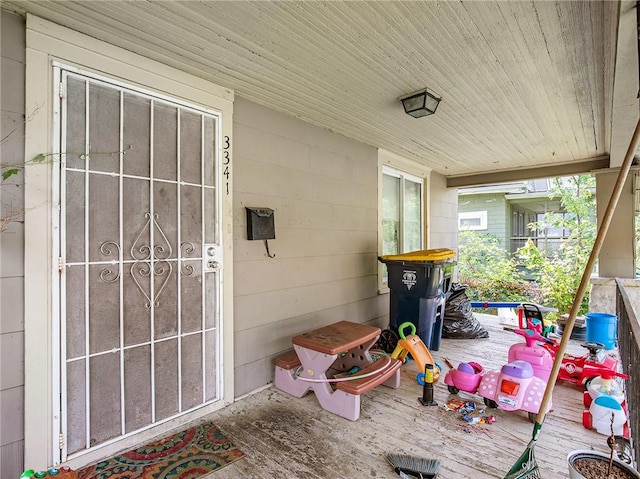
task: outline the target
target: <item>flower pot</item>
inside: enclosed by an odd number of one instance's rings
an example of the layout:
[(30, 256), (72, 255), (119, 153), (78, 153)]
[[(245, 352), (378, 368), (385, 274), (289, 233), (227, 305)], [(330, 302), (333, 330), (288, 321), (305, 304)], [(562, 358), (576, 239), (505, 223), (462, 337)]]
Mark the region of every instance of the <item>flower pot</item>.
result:
[[(632, 457), (633, 455), (629, 439), (628, 439), (623, 436), (616, 436), (613, 438), (610, 435), (607, 439), (607, 445), (614, 450), (617, 458), (623, 462), (630, 464), (632, 463)], [(615, 438), (615, 444), (613, 440)]]
[[(568, 454), (567, 458), (569, 470), (569, 479), (608, 479), (606, 474), (610, 457), (610, 453), (588, 450), (576, 450)], [(609, 479), (640, 479), (640, 474), (632, 466), (621, 461), (614, 457), (614, 463), (613, 472)], [(597, 472), (595, 467), (598, 462), (603, 472)]]

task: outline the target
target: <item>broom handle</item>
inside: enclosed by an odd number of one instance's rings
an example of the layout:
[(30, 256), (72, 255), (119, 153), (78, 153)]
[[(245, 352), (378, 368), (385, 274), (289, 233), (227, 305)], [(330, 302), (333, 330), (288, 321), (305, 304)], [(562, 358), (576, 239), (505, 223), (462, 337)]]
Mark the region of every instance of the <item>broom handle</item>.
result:
[(620, 168), (616, 183), (614, 187), (606, 210), (604, 214), (591, 252), (583, 273), (570, 313), (563, 331), (562, 339), (558, 348), (539, 411), (536, 418), (536, 424), (542, 425), (545, 417), (545, 412), (551, 399), (553, 389), (558, 376), (563, 357), (575, 323), (576, 318), (586, 291), (592, 271), (605, 238), (616, 207), (629, 172), (640, 141), (640, 120), (639, 118), (623, 163)]

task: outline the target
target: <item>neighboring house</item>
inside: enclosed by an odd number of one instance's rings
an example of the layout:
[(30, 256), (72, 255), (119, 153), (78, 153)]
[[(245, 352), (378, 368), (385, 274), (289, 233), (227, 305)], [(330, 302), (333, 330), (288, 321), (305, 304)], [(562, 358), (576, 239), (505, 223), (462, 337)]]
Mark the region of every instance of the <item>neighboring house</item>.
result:
[[(291, 336), (341, 319), (387, 327), (390, 300), (378, 258), (387, 249), (458, 248), (458, 187), (598, 171), (598, 203), (606, 203), (637, 119), (637, 24), (632, 2), (16, 2), (3, 0), (1, 14), (2, 167), (45, 157), (2, 184), (2, 207), (21, 214), (1, 235), (0, 479), (15, 479), (25, 465), (38, 470), (63, 461), (77, 468), (225, 407), (236, 399), (271, 384), (274, 357), (291, 348)], [(634, 203), (629, 194), (622, 199), (611, 227), (618, 233), (604, 244), (599, 270), (604, 277), (632, 277), (633, 227), (625, 222)], [(405, 115), (397, 97), (436, 82), (444, 96), (436, 114), (419, 120)], [(275, 240), (248, 240), (246, 207), (274, 211)]]
[(551, 227), (539, 230), (530, 230), (529, 225), (535, 222), (544, 222), (546, 213), (562, 213), (562, 207), (558, 198), (549, 198), (550, 183), (548, 179), (540, 179), (511, 184), (493, 185), (458, 189), (458, 210), (459, 230), (470, 230), (493, 235), (500, 239), (502, 245), (510, 252), (514, 252), (531, 239), (542, 251), (553, 252), (561, 241), (569, 236), (569, 231)]

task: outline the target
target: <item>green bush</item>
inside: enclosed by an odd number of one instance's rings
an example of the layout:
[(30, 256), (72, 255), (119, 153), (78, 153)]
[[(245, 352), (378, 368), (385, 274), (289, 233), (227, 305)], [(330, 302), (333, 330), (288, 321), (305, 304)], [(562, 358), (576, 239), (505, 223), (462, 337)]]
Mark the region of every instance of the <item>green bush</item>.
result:
[[(549, 319), (555, 319), (559, 316), (570, 311), (579, 285), (588, 256), (585, 259), (583, 251), (575, 251), (569, 243), (550, 258), (545, 258), (531, 240), (516, 253), (526, 267), (535, 273), (544, 299), (544, 304), (558, 309), (558, 313), (549, 313)], [(588, 311), (589, 299), (589, 293), (587, 290), (577, 314), (582, 315)]]
[[(550, 213), (545, 215), (544, 223), (534, 223), (529, 226), (532, 231), (544, 231), (546, 227), (558, 230), (569, 231), (569, 235), (553, 253), (542, 254), (531, 241), (517, 252), (517, 256), (524, 265), (535, 273), (545, 298), (545, 305), (552, 306), (558, 309), (558, 315), (568, 313), (572, 306), (595, 240), (596, 232), (595, 207), (595, 180), (590, 174), (553, 179), (550, 198), (558, 198), (561, 202), (563, 213)], [(589, 301), (588, 288), (578, 311), (579, 316), (588, 312)]]
[[(507, 302), (530, 301), (559, 309), (557, 313), (546, 314), (544, 318), (552, 320), (570, 311), (596, 236), (595, 203), (594, 193), (595, 181), (591, 174), (553, 179), (549, 198), (556, 198), (560, 200), (562, 212), (546, 213), (543, 221), (529, 225), (529, 229), (542, 238), (551, 231), (562, 231), (565, 236), (555, 250), (543, 252), (530, 240), (512, 256), (507, 251), (496, 236), (470, 231), (460, 231), (459, 236), (459, 259), (458, 263), (459, 281), (469, 285), (468, 296), (477, 301), (502, 301)], [(577, 314), (585, 314), (588, 310), (589, 296), (587, 291)], [(533, 277), (533, 282), (526, 281), (520, 270), (527, 269), (529, 277)]]
[(469, 231), (460, 231), (459, 236), (458, 274), (459, 282), (469, 286), (467, 294), (472, 301), (507, 302), (532, 302), (541, 303), (542, 296), (539, 286), (535, 283), (526, 281), (516, 262), (507, 252), (498, 237), (490, 234), (486, 234)]

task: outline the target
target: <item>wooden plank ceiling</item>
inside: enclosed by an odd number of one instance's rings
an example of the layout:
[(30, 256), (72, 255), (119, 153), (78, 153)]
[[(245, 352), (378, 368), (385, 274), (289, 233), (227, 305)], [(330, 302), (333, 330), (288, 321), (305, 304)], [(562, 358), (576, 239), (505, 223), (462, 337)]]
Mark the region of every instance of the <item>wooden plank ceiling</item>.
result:
[[(134, 2), (70, 1), (60, 2), (3, 0), (3, 8), (31, 13), (175, 67), (234, 90), (237, 95), (421, 163), (448, 177), (547, 167), (604, 158), (608, 161), (611, 127), (619, 6), (614, 2), (584, 1), (436, 2), (302, 2), (138, 1)], [(443, 97), (436, 114), (416, 120), (404, 113), (397, 97), (427, 87)]]

